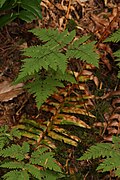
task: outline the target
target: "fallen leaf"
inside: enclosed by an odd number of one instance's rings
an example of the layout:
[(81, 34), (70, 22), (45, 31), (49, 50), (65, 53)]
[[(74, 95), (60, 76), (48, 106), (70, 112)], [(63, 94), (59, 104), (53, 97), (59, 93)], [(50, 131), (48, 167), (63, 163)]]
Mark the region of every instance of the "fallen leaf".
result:
[(22, 88), (24, 84), (22, 83), (16, 84), (18, 85), (13, 85), (8, 81), (2, 81), (4, 82), (0, 82), (0, 101), (2, 102), (6, 102), (11, 100), (16, 97), (20, 94), (23, 93), (23, 88)]

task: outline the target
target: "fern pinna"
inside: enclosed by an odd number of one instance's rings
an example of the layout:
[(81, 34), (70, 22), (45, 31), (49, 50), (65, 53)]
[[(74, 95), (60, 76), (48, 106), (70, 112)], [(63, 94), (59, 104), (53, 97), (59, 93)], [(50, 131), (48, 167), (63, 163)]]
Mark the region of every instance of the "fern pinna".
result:
[(96, 42), (92, 42), (86, 43), (86, 42), (89, 38), (89, 36), (84, 36), (76, 41), (75, 36), (76, 36), (75, 31), (70, 32), (70, 33), (66, 30), (63, 32), (58, 32), (58, 30), (48, 29), (34, 29), (29, 32), (31, 32), (39, 38), (43, 43), (43, 45), (33, 46), (26, 49), (25, 49), (23, 54), (29, 58), (24, 59), (22, 67), (18, 77), (16, 80), (16, 83), (20, 82), (27, 81), (27, 83), (25, 87), (28, 88), (29, 92), (34, 94), (35, 95), (38, 108), (43, 104), (50, 95), (57, 91), (57, 87), (64, 87), (64, 81), (72, 83), (76, 83), (76, 82), (73, 76), (68, 73), (67, 69), (68, 61), (72, 58), (80, 59), (89, 62), (87, 63), (92, 63), (93, 65), (98, 66), (98, 55), (95, 53), (94, 48), (95, 48), (94, 43)]
[(97, 168), (97, 170), (102, 170), (102, 172), (104, 172), (113, 170), (115, 171), (115, 175), (119, 177), (120, 177), (120, 137), (117, 137), (113, 136), (112, 138), (112, 142), (114, 143), (99, 143), (90, 147), (83, 155), (83, 156), (78, 159), (81, 160), (86, 160), (98, 158), (102, 157), (103, 158), (103, 162), (101, 163), (100, 164)]
[[(35, 179), (33, 178), (41, 180), (43, 179), (46, 180), (51, 179), (55, 180), (59, 177), (63, 176), (63, 175), (60, 168), (56, 163), (54, 157), (53, 159), (54, 153), (50, 151), (51, 150), (45, 147), (35, 148), (37, 149), (32, 148), (28, 143), (29, 142), (23, 142), (22, 146), (14, 144), (10, 145), (11, 141), (9, 141), (9, 144), (6, 144), (3, 139), (0, 138), (0, 141), (5, 145), (1, 146), (0, 153), (0, 160), (1, 158), (0, 164), (2, 179), (8, 180), (19, 179), (24, 180)], [(5, 130), (3, 133), (5, 138), (10, 133)], [(19, 132), (17, 129), (16, 133), (19, 134)]]
[[(107, 38), (104, 42), (109, 42), (118, 43), (120, 40), (120, 29), (119, 29), (116, 31), (111, 35), (109, 35), (111, 36)], [(120, 49), (117, 50), (117, 51), (113, 53), (115, 61), (116, 61), (119, 68), (118, 73), (118, 78), (120, 78)]]
[[(27, 137), (30, 141), (31, 143), (35, 143), (35, 141), (40, 144), (46, 144), (50, 147), (55, 148), (56, 142), (57, 141), (74, 146), (76, 147), (78, 144), (82, 139), (81, 135), (83, 131), (90, 131), (91, 127), (90, 127), (92, 123), (90, 123), (90, 122), (95, 120), (95, 116), (92, 114), (91, 109), (95, 107), (89, 104), (94, 95), (88, 94), (88, 89), (86, 85), (86, 82), (90, 80), (90, 79), (93, 75), (91, 71), (92, 68), (93, 67), (87, 64), (83, 64), (85, 70), (86, 68), (86, 71), (81, 71), (80, 73), (76, 72), (74, 72), (75, 77), (78, 83), (79, 84), (71, 84), (63, 88), (59, 88), (58, 92), (53, 95), (49, 98), (47, 100), (41, 107), (40, 112), (37, 117), (32, 120), (27, 118), (24, 115), (19, 122), (19, 125), (17, 125), (18, 130), (19, 129), (23, 136)], [(70, 70), (69, 73), (73, 73)], [(74, 65), (75, 67), (75, 62)]]

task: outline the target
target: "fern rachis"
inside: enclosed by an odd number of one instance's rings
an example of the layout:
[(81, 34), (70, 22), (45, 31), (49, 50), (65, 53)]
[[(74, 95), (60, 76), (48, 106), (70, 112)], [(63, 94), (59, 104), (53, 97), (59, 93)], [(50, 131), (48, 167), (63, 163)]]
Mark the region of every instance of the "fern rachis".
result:
[[(96, 42), (86, 43), (86, 42), (89, 38), (89, 36), (84, 36), (78, 40), (75, 40), (75, 31), (70, 32), (70, 33), (66, 30), (61, 33), (57, 30), (49, 29), (34, 29), (30, 31), (45, 43), (43, 45), (28, 47), (30, 48), (25, 49), (24, 54), (24, 55), (30, 57), (23, 60), (23, 64), (21, 70), (17, 79), (16, 78), (16, 83), (20, 82), (25, 81), (33, 77), (34, 77), (34, 81), (30, 83), (26, 87), (31, 90), (28, 91), (36, 96), (37, 106), (39, 107), (45, 102), (48, 97), (56, 91), (57, 91), (57, 87), (63, 87), (64, 85), (64, 81), (68, 82), (73, 83), (73, 79), (69, 78), (65, 78), (70, 76), (67, 70), (67, 67), (69, 59), (74, 58), (81, 59), (96, 66), (98, 66), (98, 55), (95, 53), (94, 48), (95, 48), (94, 43)], [(41, 78), (41, 73), (42, 69), (46, 71), (46, 75), (42, 77)], [(57, 74), (58, 72), (59, 76)], [(48, 81), (49, 79), (50, 83)], [(75, 79), (74, 82), (75, 84)]]

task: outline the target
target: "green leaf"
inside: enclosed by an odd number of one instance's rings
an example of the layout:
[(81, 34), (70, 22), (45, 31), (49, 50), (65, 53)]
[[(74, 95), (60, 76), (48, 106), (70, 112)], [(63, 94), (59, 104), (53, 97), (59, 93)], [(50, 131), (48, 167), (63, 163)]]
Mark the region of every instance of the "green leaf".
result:
[(0, 0), (0, 9), (2, 7), (6, 0)]
[(31, 175), (39, 180), (43, 179), (41, 178), (44, 177), (45, 172), (41, 170), (40, 170), (36, 167), (35, 166), (28, 163), (28, 164), (25, 165), (25, 168)]
[(21, 132), (16, 128), (12, 128), (10, 132), (10, 135), (16, 137), (20, 139), (21, 137)]
[(112, 151), (112, 144), (108, 143), (103, 144), (105, 143), (99, 143), (97, 144), (92, 146), (83, 154), (84, 155), (77, 160), (85, 160), (92, 159), (93, 157), (93, 159), (101, 157), (102, 156), (103, 157), (107, 156), (105, 157), (110, 157), (110, 155)]
[(66, 54), (68, 58), (74, 58), (83, 60), (87, 62), (88, 63), (92, 64), (97, 67), (98, 67), (98, 60), (99, 56), (94, 52), (95, 45), (94, 47), (95, 42), (87, 43), (89, 44), (84, 44), (79, 46), (79, 43), (82, 43), (78, 41), (80, 40), (78, 40), (74, 42), (72, 46), (71, 44), (68, 49), (67, 54)]
[(18, 145), (13, 144), (9, 147), (5, 149), (4, 148), (1, 152), (0, 150), (0, 155), (3, 157), (9, 157), (14, 158), (20, 161), (24, 159), (25, 159), (25, 155), (29, 152), (29, 144), (27, 142), (23, 142), (23, 146), (22, 147)]
[(4, 11), (10, 10), (16, 7), (17, 5), (16, 0), (6, 0), (2, 6), (0, 10), (3, 11)]
[(26, 85), (26, 88), (28, 88), (28, 91), (33, 94), (35, 95), (37, 104), (37, 107), (40, 108), (40, 107), (47, 99), (47, 98), (55, 92), (57, 91), (57, 88), (55, 87), (64, 87), (63, 83), (62, 83), (54, 78), (55, 77), (47, 77), (45, 80), (41, 79), (37, 79), (33, 82), (29, 84)]
[(111, 42), (118, 43), (120, 40), (120, 30), (119, 28), (116, 32), (112, 33), (113, 34), (109, 36), (104, 42)]
[(41, 19), (42, 17), (40, 5), (38, 2), (38, 0), (30, 0), (28, 4), (28, 0), (21, 0), (21, 7), (26, 10), (32, 13), (33, 15), (37, 16), (39, 16), (37, 17)]
[(53, 157), (54, 153), (53, 155), (53, 152), (48, 152), (48, 149), (46, 148), (40, 148), (40, 149), (32, 153), (31, 159), (29, 160), (33, 163), (31, 164), (37, 164), (44, 167), (45, 168), (49, 168), (49, 169), (54, 171), (61, 172), (61, 171), (60, 167), (56, 164), (55, 159)]
[(114, 55), (115, 56), (119, 58), (120, 61), (120, 50), (119, 50), (113, 53)]
[(12, 21), (17, 17), (17, 14), (15, 14), (11, 13), (13, 14), (9, 14), (1, 16), (0, 17), (0, 28)]
[(23, 20), (27, 22), (28, 23), (34, 20), (35, 19), (36, 19), (35, 15), (33, 14), (31, 14), (33, 13), (25, 10), (24, 10), (20, 11), (20, 12), (18, 17)]
[(19, 171), (16, 170), (8, 172), (3, 176), (2, 177), (6, 180), (29, 180), (29, 176), (27, 172), (25, 171)]
[(12, 169), (20, 169), (24, 168), (24, 165), (26, 165), (22, 162), (6, 162), (1, 165), (0, 166), (0, 167)]
[(58, 180), (60, 178), (62, 180), (62, 178), (66, 175), (59, 173), (53, 171), (47, 170), (45, 172), (45, 180)]

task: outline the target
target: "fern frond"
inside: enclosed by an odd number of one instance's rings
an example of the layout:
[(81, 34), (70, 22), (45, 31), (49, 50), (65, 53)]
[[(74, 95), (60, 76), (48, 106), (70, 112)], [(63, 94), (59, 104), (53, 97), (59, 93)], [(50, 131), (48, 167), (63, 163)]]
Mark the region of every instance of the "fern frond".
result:
[(61, 172), (61, 170), (59, 166), (55, 163), (55, 159), (53, 157), (54, 153), (53, 155), (53, 152), (48, 152), (48, 149), (44, 148), (40, 148), (40, 149), (32, 153), (31, 159), (29, 160), (33, 163), (31, 164), (37, 164), (45, 168), (47, 168), (54, 171), (59, 172)]
[[(39, 46), (33, 47), (33, 46), (25, 50), (24, 55), (29, 56), (31, 56), (31, 58), (27, 58), (23, 60), (24, 64), (21, 71), (25, 71), (28, 75), (34, 74), (34, 72), (38, 72), (43, 68), (47, 70), (48, 70), (48, 67), (53, 68), (51, 69), (57, 70), (58, 67), (63, 73), (66, 69), (67, 65), (67, 61), (66, 56), (62, 53), (59, 52), (56, 48), (52, 49), (51, 47), (44, 45), (45, 46)], [(62, 65), (62, 69), (61, 67)]]
[(15, 161), (13, 162), (9, 161), (11, 162), (6, 162), (1, 165), (0, 166), (1, 167), (11, 169), (20, 169), (24, 168), (25, 165), (24, 162), (19, 162)]
[[(52, 115), (47, 120), (43, 119), (39, 123), (32, 120), (27, 119), (23, 117), (21, 120), (21, 124), (17, 127), (22, 130), (22, 136), (28, 137), (31, 140), (39, 140), (39, 136), (42, 137), (41, 144), (47, 144), (47, 146), (51, 147), (51, 146), (55, 148), (55, 144), (56, 140), (62, 142), (63, 142), (72, 146), (77, 146), (78, 144), (81, 140), (79, 136), (80, 135), (75, 135), (73, 131), (69, 131), (69, 128), (74, 126), (74, 128), (78, 127), (79, 128), (85, 128), (90, 129), (90, 125), (89, 124), (85, 119), (90, 118), (95, 118), (95, 116), (89, 111), (89, 107), (87, 107), (88, 101), (88, 100), (92, 98), (94, 96), (90, 96), (86, 95), (86, 87), (84, 83), (83, 82), (89, 80), (89, 76), (84, 74), (84, 81), (79, 85), (77, 85), (75, 79), (70, 74), (66, 73), (66, 75), (62, 74), (59, 70), (56, 72), (52, 70), (50, 70), (49, 76), (50, 76), (62, 81), (70, 79), (69, 81), (76, 84), (69, 84), (67, 87), (63, 88), (59, 88), (58, 93), (52, 95), (52, 97), (47, 100), (46, 103), (41, 106), (41, 111), (46, 112), (46, 114), (52, 113)], [(86, 104), (86, 108), (85, 110), (84, 103)], [(88, 68), (88, 65), (86, 65), (86, 68)], [(85, 80), (86, 75), (87, 77)], [(82, 77), (82, 75), (79, 76)], [(52, 118), (52, 123), (51, 121)]]
[(47, 169), (45, 172), (46, 172), (44, 177), (45, 179), (46, 180), (58, 180), (60, 177), (60, 179), (64, 178), (64, 175), (62, 173), (58, 173)]
[(74, 58), (83, 60), (87, 62), (88, 63), (92, 64), (97, 67), (98, 67), (98, 61), (99, 57), (94, 51), (94, 46), (95, 42), (93, 42), (86, 44), (81, 45), (81, 41), (77, 40), (78, 41), (75, 41), (72, 45), (68, 47), (68, 50), (66, 56), (69, 58)]
[(120, 61), (120, 50), (117, 51), (113, 53), (114, 55), (115, 56), (119, 59), (116, 59)]
[[(31, 84), (29, 83), (27, 87), (31, 90), (29, 90), (30, 93), (34, 93), (36, 97), (38, 107), (40, 107), (46, 100), (51, 94), (57, 90), (57, 87), (63, 87), (63, 85), (61, 81), (73, 82), (74, 78), (70, 77), (71, 76), (66, 73), (69, 59), (74, 58), (81, 59), (96, 66), (98, 66), (98, 55), (94, 52), (95, 42), (87, 43), (86, 42), (89, 38), (89, 36), (84, 36), (78, 40), (75, 40), (75, 35), (76, 35), (75, 31), (68, 32), (66, 29), (64, 32), (59, 32), (58, 30), (48, 29), (35, 29), (30, 31), (31, 32), (44, 42), (44, 44), (43, 45), (33, 46), (25, 49), (23, 55), (27, 56), (29, 58), (24, 59), (22, 67), (17, 79), (16, 79), (15, 83), (22, 82), (30, 79), (34, 79)], [(44, 70), (45, 74), (41, 74)], [(40, 76), (39, 80), (38, 81), (37, 77)]]
[(28, 163), (28, 164), (25, 165), (25, 168), (31, 175), (39, 180), (42, 180), (40, 179), (44, 178), (45, 174), (45, 171), (43, 171), (38, 168), (34, 165)]
[(97, 170), (102, 170), (104, 172), (114, 170), (114, 171), (116, 175), (116, 176), (120, 177), (120, 137), (117, 137), (113, 136), (112, 140), (113, 144), (111, 143), (100, 143), (92, 146), (87, 150), (88, 151), (84, 153), (82, 157), (79, 158), (79, 160), (83, 160), (99, 158), (101, 157), (104, 158), (102, 163), (100, 163), (100, 164), (97, 168)]
[(84, 153), (82, 157), (79, 158), (79, 160), (85, 160), (92, 159), (93, 157), (93, 159), (101, 157), (110, 157), (111, 153), (112, 150), (113, 152), (112, 145), (113, 144), (107, 143), (103, 144), (105, 143), (100, 143), (95, 145), (94, 145), (90, 147), (87, 151), (87, 152)]
[(44, 42), (47, 42), (45, 46), (49, 46), (53, 48), (53, 47), (57, 45), (58, 48), (60, 49), (64, 47), (71, 42), (74, 38), (76, 34), (75, 31), (71, 31), (70, 33), (66, 30), (62, 32), (60, 32), (56, 29), (57, 30), (49, 29), (34, 29), (29, 31), (31, 32), (35, 35), (41, 40)]
[(104, 163), (102, 163), (98, 166), (96, 170), (102, 170), (102, 172), (111, 171), (112, 170), (119, 169), (120, 172), (120, 163), (119, 158), (120, 160), (120, 155), (116, 154), (118, 155), (114, 154), (114, 156), (106, 159), (102, 162)]
[(14, 170), (9, 172), (8, 172), (3, 176), (2, 176), (4, 180), (29, 180), (29, 175), (26, 171), (22, 171), (18, 170), (20, 171)]
[(117, 51), (112, 54), (116, 57), (115, 61), (117, 62), (117, 65), (119, 68), (117, 77), (120, 78), (120, 50)]
[(18, 145), (12, 144), (11, 146), (0, 151), (0, 155), (3, 157), (9, 157), (14, 158), (18, 160), (19, 160), (19, 161), (24, 159), (26, 154), (29, 152), (29, 144), (26, 142), (24, 142), (22, 147)]
[(56, 91), (57, 91), (57, 88), (55, 87), (64, 87), (63, 83), (55, 79), (55, 77), (47, 77), (45, 80), (41, 79), (36, 79), (33, 83), (32, 81), (32, 86), (31, 83), (26, 86), (27, 87), (29, 92), (35, 95), (37, 104), (37, 106), (39, 109), (41, 105), (45, 102), (48, 97)]
[(4, 146), (8, 144), (9, 144), (10, 140), (13, 140), (15, 136), (16, 137), (20, 139), (21, 138), (21, 134), (19, 130), (16, 128), (15, 128), (9, 132), (9, 129), (7, 125), (0, 127), (0, 150), (3, 149)]
[(51, 70), (52, 75), (51, 73), (51, 75), (57, 80), (62, 81), (66, 81), (71, 83), (75, 83), (76, 84), (77, 83), (73, 75), (72, 75), (67, 72), (62, 73), (60, 70), (57, 70), (57, 72)]
[(116, 43), (120, 41), (120, 29), (118, 29), (118, 30), (108, 37), (104, 42), (112, 42)]

